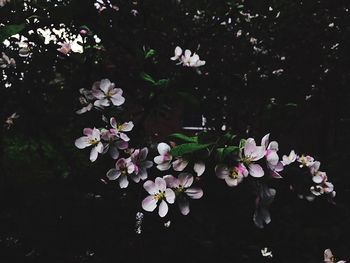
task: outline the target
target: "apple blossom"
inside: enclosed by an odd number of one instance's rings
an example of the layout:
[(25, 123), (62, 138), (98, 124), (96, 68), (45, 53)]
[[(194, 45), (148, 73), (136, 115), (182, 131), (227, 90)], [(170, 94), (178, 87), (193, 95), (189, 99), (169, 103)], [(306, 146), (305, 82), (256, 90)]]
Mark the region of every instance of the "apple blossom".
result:
[(119, 150), (124, 150), (128, 148), (128, 142), (121, 140), (116, 136), (108, 130), (104, 129), (102, 129), (101, 132), (101, 138), (107, 143), (104, 143), (104, 151), (103, 153), (109, 152), (111, 157), (116, 160), (119, 156)]
[(285, 166), (290, 164), (296, 161), (297, 157), (297, 156), (294, 150), (292, 150), (289, 155), (290, 156), (283, 155), (282, 160), (282, 164)]
[(83, 149), (90, 146), (94, 146), (93, 147), (90, 153), (90, 161), (93, 162), (97, 159), (98, 155), (98, 153), (102, 153), (103, 151), (103, 145), (101, 141), (100, 140), (100, 135), (101, 135), (99, 130), (95, 128), (91, 129), (92, 128), (84, 128), (83, 133), (85, 136), (78, 138), (75, 142), (75, 146), (80, 149)]
[(170, 58), (170, 59), (174, 61), (179, 59), (181, 56), (183, 51), (182, 51), (181, 47), (177, 46), (175, 49), (174, 54), (174, 56)]
[(115, 106), (120, 106), (125, 102), (125, 98), (122, 96), (123, 92), (121, 88), (115, 88), (115, 84), (113, 83), (108, 79), (103, 79), (100, 81), (98, 81), (93, 84), (92, 91), (92, 95), (97, 99), (94, 103), (95, 106), (100, 108), (107, 107), (111, 105), (111, 103)]
[(188, 49), (187, 48), (183, 54), (183, 52), (181, 47), (177, 46), (175, 49), (174, 54), (174, 56), (170, 58), (170, 59), (174, 61), (178, 60), (180, 62), (177, 64), (181, 64), (184, 66), (196, 68), (200, 67), (206, 64), (206, 62), (201, 60), (200, 60), (199, 56), (195, 53), (194, 52), (192, 56), (192, 52)]
[(130, 122), (125, 122), (122, 124), (118, 124), (113, 116), (110, 120), (110, 124), (112, 127), (112, 129), (110, 129), (110, 133), (114, 134), (116, 136), (126, 142), (130, 140), (130, 138), (123, 132), (128, 132), (132, 130), (134, 126), (133, 122), (129, 121)]
[(319, 171), (320, 163), (319, 161), (315, 161), (310, 168), (310, 172), (313, 177), (312, 176), (312, 180), (316, 183), (319, 184), (327, 180), (327, 176), (325, 172), (323, 172)]
[(247, 177), (249, 172), (248, 171), (243, 164), (239, 163), (239, 164), (231, 168), (230, 168), (226, 165), (221, 164), (216, 166), (215, 169), (216, 174), (218, 178), (223, 179), (224, 179), (227, 185), (231, 187), (237, 186), (240, 182), (242, 182), (244, 177)]
[(300, 168), (305, 167), (309, 167), (313, 165), (314, 163), (314, 158), (308, 155), (307, 156), (301, 155), (303, 156), (298, 157), (297, 160), (300, 164)]
[(141, 149), (135, 149), (131, 155), (130, 157), (135, 169), (133, 179), (135, 182), (139, 182), (141, 180), (139, 179), (144, 180), (148, 177), (147, 170), (153, 166), (153, 162), (146, 160), (148, 153), (148, 149), (149, 148), (145, 147)]
[(171, 175), (167, 175), (163, 177), (167, 184), (167, 186), (172, 188), (177, 196), (176, 199), (178, 203), (180, 211), (183, 215), (187, 215), (190, 211), (189, 201), (188, 201), (187, 197), (191, 198), (192, 199), (200, 199), (203, 195), (203, 191), (201, 188), (197, 187), (191, 187), (193, 183), (194, 179), (192, 175), (188, 173), (180, 173), (177, 179), (176, 177), (175, 177)]
[(330, 249), (326, 249), (324, 252), (324, 263), (345, 263), (347, 262), (343, 260), (337, 261), (336, 260), (331, 250)]
[(240, 161), (245, 165), (243, 166), (248, 167), (249, 173), (252, 176), (258, 178), (263, 176), (264, 175), (264, 171), (260, 165), (252, 162), (257, 161), (264, 157), (265, 153), (265, 150), (263, 146), (257, 146), (254, 139), (252, 138), (248, 138), (245, 142), (243, 149), (241, 149), (240, 156)]
[(157, 147), (158, 152), (160, 155), (155, 157), (154, 160), (154, 161), (157, 165), (157, 169), (161, 171), (163, 171), (168, 170), (171, 166), (172, 157), (170, 153), (171, 148), (168, 144), (161, 142), (163, 143), (159, 143)]
[(163, 178), (157, 177), (154, 182), (150, 180), (146, 181), (143, 186), (144, 188), (150, 195), (145, 198), (142, 202), (142, 208), (146, 211), (147, 211), (151, 212), (155, 210), (157, 206), (157, 203), (160, 202), (159, 204), (159, 208), (158, 213), (160, 217), (164, 217), (167, 214), (168, 210), (168, 205), (167, 203), (171, 204), (174, 203), (175, 199), (175, 194), (173, 190), (169, 188), (167, 188), (166, 182)]
[(267, 166), (270, 171), (271, 176), (275, 178), (282, 178), (279, 173), (280, 172), (284, 170), (283, 164), (280, 160), (279, 162), (279, 157), (277, 153), (278, 149), (278, 142), (274, 141), (269, 142), (269, 133), (262, 138), (261, 144), (265, 149), (265, 157), (267, 162)]
[(106, 175), (109, 180), (114, 180), (118, 179), (120, 188), (125, 188), (127, 187), (129, 183), (128, 179), (128, 175), (130, 175), (135, 171), (135, 167), (130, 158), (125, 159), (121, 158), (116, 162), (115, 166), (116, 168), (111, 169), (108, 171)]

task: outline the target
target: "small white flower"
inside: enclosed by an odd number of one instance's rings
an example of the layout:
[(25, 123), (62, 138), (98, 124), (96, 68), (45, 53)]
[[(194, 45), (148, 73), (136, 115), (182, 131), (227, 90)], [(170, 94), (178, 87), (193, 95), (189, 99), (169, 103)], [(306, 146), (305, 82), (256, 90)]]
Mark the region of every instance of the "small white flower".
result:
[(166, 182), (163, 178), (157, 177), (154, 182), (150, 180), (146, 181), (143, 186), (144, 186), (144, 188), (150, 195), (145, 198), (142, 202), (142, 208), (146, 211), (153, 212), (156, 208), (159, 201), (159, 208), (158, 213), (160, 217), (164, 217), (167, 213), (168, 211), (168, 207), (167, 203), (172, 204), (174, 203), (175, 199), (175, 195), (174, 191), (166, 186)]
[(92, 146), (93, 147), (90, 154), (90, 161), (93, 162), (97, 159), (98, 155), (98, 153), (102, 153), (104, 148), (102, 143), (100, 140), (100, 132), (98, 129), (94, 128), (93, 129), (89, 128), (84, 128), (83, 132), (85, 136), (78, 138), (75, 142), (75, 146), (80, 149), (83, 149), (87, 147)]

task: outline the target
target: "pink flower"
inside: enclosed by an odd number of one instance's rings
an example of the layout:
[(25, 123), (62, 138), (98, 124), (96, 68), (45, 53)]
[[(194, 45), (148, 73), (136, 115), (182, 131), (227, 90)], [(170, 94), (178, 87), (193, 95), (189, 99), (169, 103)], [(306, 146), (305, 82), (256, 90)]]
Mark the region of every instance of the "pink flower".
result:
[(83, 149), (90, 146), (94, 146), (93, 147), (90, 153), (90, 161), (93, 162), (97, 159), (98, 155), (98, 153), (102, 153), (103, 151), (103, 145), (101, 141), (100, 140), (100, 132), (98, 129), (94, 128), (93, 129), (89, 128), (86, 128), (82, 131), (85, 136), (78, 138), (75, 142), (75, 146), (80, 149)]
[(237, 166), (230, 168), (226, 165), (218, 165), (215, 167), (215, 171), (218, 178), (223, 179), (224, 179), (227, 185), (231, 187), (237, 186), (238, 184), (242, 182), (244, 177), (247, 177), (249, 172), (248, 171), (243, 164), (239, 163)]
[(177, 179), (176, 177), (175, 177), (171, 175), (167, 175), (163, 177), (166, 182), (168, 187), (170, 187), (175, 191), (180, 211), (183, 215), (187, 215), (190, 211), (189, 201), (188, 201), (187, 197), (191, 198), (192, 199), (200, 199), (203, 195), (203, 191), (201, 188), (197, 187), (191, 187), (193, 183), (194, 179), (192, 175), (188, 173), (180, 173)]
[(132, 163), (130, 158), (126, 159), (122, 158), (116, 162), (115, 168), (109, 170), (106, 175), (107, 176), (109, 180), (115, 180), (119, 178), (119, 184), (120, 188), (125, 188), (127, 187), (129, 183), (128, 179), (128, 175), (130, 175), (134, 172), (135, 168), (133, 163)]
[(255, 164), (254, 162), (259, 160), (264, 157), (265, 153), (265, 150), (263, 146), (257, 146), (254, 139), (252, 138), (248, 138), (245, 142), (244, 148), (242, 149), (240, 154), (241, 156), (240, 160), (244, 165), (244, 166), (248, 167), (249, 173), (252, 176), (258, 178), (263, 176), (264, 172), (262, 168), (259, 164)]
[(146, 160), (148, 153), (148, 147), (143, 147), (145, 148), (133, 150), (135, 151), (130, 156), (132, 164), (133, 163), (135, 168), (134, 172), (135, 176), (133, 178), (135, 182), (139, 182), (140, 180), (144, 180), (148, 177), (147, 170), (153, 166), (153, 162)]
[[(176, 157), (176, 159), (172, 164), (174, 170), (177, 171), (183, 171), (187, 166), (189, 162), (189, 161), (181, 157)], [(197, 175), (197, 176), (201, 176), (204, 173), (205, 169), (205, 163), (202, 161), (198, 161), (197, 163), (196, 161), (193, 168)]]
[(159, 201), (159, 208), (158, 213), (160, 217), (163, 217), (167, 214), (168, 210), (168, 204), (166, 203), (173, 204), (175, 200), (175, 194), (173, 190), (169, 188), (167, 188), (166, 182), (163, 178), (157, 177), (154, 182), (150, 180), (146, 181), (143, 186), (144, 188), (150, 195), (145, 198), (142, 202), (142, 208), (146, 211), (153, 212), (156, 208)]
[(315, 161), (309, 168), (310, 168), (310, 172), (313, 177), (312, 178), (313, 182), (317, 183), (318, 184), (323, 183), (321, 182), (327, 181), (327, 176), (325, 172), (319, 171), (320, 166), (320, 162), (319, 161)]
[(125, 98), (122, 96), (123, 92), (121, 88), (115, 88), (115, 84), (111, 83), (109, 79), (101, 79), (103, 80), (94, 83), (92, 89), (92, 95), (97, 99), (94, 103), (95, 106), (100, 108), (107, 107), (111, 105), (111, 103), (116, 106), (120, 106), (121, 105), (125, 102)]
[(122, 124), (118, 124), (113, 116), (110, 120), (110, 124), (112, 127), (112, 129), (110, 129), (110, 132), (119, 138), (126, 142), (130, 140), (130, 138), (123, 132), (128, 132), (132, 130), (134, 126), (133, 122), (129, 121), (130, 122), (125, 122)]
[(265, 152), (265, 156), (267, 164), (267, 166), (270, 171), (271, 176), (275, 178), (282, 178), (279, 173), (279, 172), (283, 171), (284, 167), (283, 168), (283, 163), (279, 161), (279, 157), (277, 153), (278, 149), (278, 142), (274, 141), (269, 142), (269, 133), (262, 138), (261, 144), (263, 148), (264, 146)]
[(158, 144), (157, 148), (159, 155), (154, 158), (154, 161), (157, 165), (157, 169), (161, 171), (163, 171), (168, 170), (171, 166), (172, 157), (170, 153), (171, 147), (167, 144), (162, 142)]

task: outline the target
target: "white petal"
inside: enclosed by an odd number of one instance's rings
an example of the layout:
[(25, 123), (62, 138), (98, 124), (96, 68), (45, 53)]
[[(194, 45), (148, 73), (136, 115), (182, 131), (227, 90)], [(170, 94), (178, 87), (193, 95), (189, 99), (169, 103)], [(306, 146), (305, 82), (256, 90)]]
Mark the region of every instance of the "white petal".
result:
[(186, 189), (185, 192), (190, 198), (195, 199), (200, 199), (203, 195), (203, 190), (201, 188), (197, 187), (193, 187)]
[(121, 175), (119, 178), (119, 184), (120, 188), (127, 188), (127, 187), (129, 183), (126, 175)]
[(164, 155), (168, 153), (170, 150), (170, 146), (168, 144), (164, 143), (159, 143), (157, 147), (157, 149), (160, 155)]
[(80, 149), (83, 149), (91, 145), (89, 141), (88, 137), (84, 136), (79, 138), (75, 141), (75, 146)]
[(98, 151), (96, 147), (94, 147), (91, 149), (90, 156), (90, 161), (92, 162), (96, 161), (96, 160), (98, 156)]
[(205, 163), (201, 161), (196, 163), (195, 162), (194, 169), (194, 170), (197, 174), (197, 176), (201, 176), (204, 173), (205, 169)]
[(166, 187), (166, 183), (164, 179), (160, 177), (157, 177), (155, 180), (155, 186), (157, 190), (165, 191)]
[(158, 192), (158, 188), (157, 190), (155, 183), (153, 181), (150, 180), (146, 181), (143, 185), (144, 189), (150, 194), (152, 195)]
[(162, 200), (159, 206), (159, 211), (158, 213), (160, 217), (164, 217), (167, 213), (168, 211), (168, 207), (167, 203), (163, 200)]
[(145, 211), (149, 211), (150, 212), (154, 211), (157, 206), (157, 200), (155, 199), (153, 195), (149, 195), (151, 196), (147, 196), (142, 202), (142, 207)]
[(120, 171), (116, 169), (110, 169), (107, 173), (106, 175), (109, 180), (116, 180), (120, 175)]
[(190, 211), (189, 201), (185, 198), (184, 197), (178, 200), (178, 204), (181, 214), (186, 215), (188, 215)]
[(165, 191), (165, 197), (168, 203), (170, 203), (170, 204), (174, 203), (175, 199), (175, 194), (173, 190), (169, 188), (168, 187)]

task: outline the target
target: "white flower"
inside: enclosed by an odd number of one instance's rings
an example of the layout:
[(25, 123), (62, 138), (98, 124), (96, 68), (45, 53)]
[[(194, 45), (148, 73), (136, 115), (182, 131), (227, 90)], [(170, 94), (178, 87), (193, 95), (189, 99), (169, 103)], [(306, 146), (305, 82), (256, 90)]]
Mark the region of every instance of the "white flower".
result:
[(303, 155), (299, 157), (298, 156), (297, 160), (300, 164), (300, 168), (307, 167), (309, 167), (313, 165), (315, 161), (314, 162), (314, 158), (308, 155), (306, 156)]
[(197, 68), (204, 65), (207, 62), (200, 60), (199, 56), (195, 53), (194, 52), (192, 56), (192, 52), (188, 49), (187, 48), (183, 54), (183, 52), (181, 47), (177, 46), (175, 49), (174, 54), (174, 56), (170, 58), (170, 59), (174, 61), (178, 60), (180, 62), (177, 64), (181, 64), (184, 66), (190, 67)]
[(282, 160), (282, 164), (285, 166), (290, 164), (296, 161), (297, 157), (297, 156), (294, 150), (292, 150), (289, 155), (290, 156), (283, 155)]
[(227, 185), (231, 187), (237, 186), (238, 184), (242, 182), (244, 177), (247, 177), (249, 172), (248, 171), (243, 164), (239, 163), (237, 166), (230, 168), (226, 165), (218, 165), (215, 167), (215, 171), (218, 178), (223, 179), (224, 179)]
[(110, 129), (110, 132), (119, 138), (126, 142), (130, 140), (130, 138), (123, 132), (128, 132), (132, 130), (134, 126), (133, 122), (129, 121), (130, 122), (125, 122), (122, 124), (118, 124), (113, 116), (110, 120), (110, 124), (112, 127), (112, 129)]
[(116, 163), (115, 168), (109, 170), (106, 175), (107, 176), (109, 180), (115, 180), (119, 178), (119, 184), (120, 188), (125, 188), (127, 187), (129, 183), (128, 179), (128, 175), (130, 175), (134, 172), (135, 168), (133, 163), (132, 163), (130, 158), (125, 159), (121, 157)]
[(159, 204), (159, 208), (158, 213), (160, 217), (164, 217), (167, 213), (168, 211), (168, 207), (167, 203), (171, 204), (174, 203), (175, 199), (175, 195), (174, 191), (166, 186), (166, 182), (163, 178), (157, 177), (154, 182), (150, 180), (146, 181), (143, 186), (144, 188), (150, 195), (145, 198), (142, 202), (142, 208), (147, 211), (151, 212), (155, 210), (157, 206), (158, 202), (160, 202)]
[(116, 106), (120, 106), (125, 102), (125, 98), (122, 96), (123, 92), (121, 88), (115, 88), (115, 84), (113, 83), (108, 79), (101, 79), (103, 80), (94, 83), (92, 89), (92, 95), (97, 99), (94, 103), (95, 106), (100, 108), (107, 107), (111, 105), (111, 103)]
[(83, 132), (85, 136), (78, 138), (75, 142), (75, 146), (80, 149), (83, 149), (90, 146), (94, 146), (93, 147), (90, 153), (90, 161), (93, 162), (97, 159), (98, 155), (98, 153), (102, 153), (103, 151), (103, 145), (101, 141), (100, 140), (100, 132), (98, 129), (94, 128), (93, 129), (89, 128), (84, 128)]
[(163, 177), (167, 184), (167, 186), (172, 188), (175, 192), (177, 196), (177, 200), (179, 207), (180, 211), (183, 215), (187, 215), (190, 211), (189, 201), (188, 201), (187, 197), (191, 198), (192, 199), (200, 199), (203, 195), (203, 191), (201, 188), (197, 187), (191, 187), (193, 183), (194, 179), (192, 175), (188, 173), (180, 173), (177, 179), (176, 177), (175, 177), (171, 175), (167, 175)]

